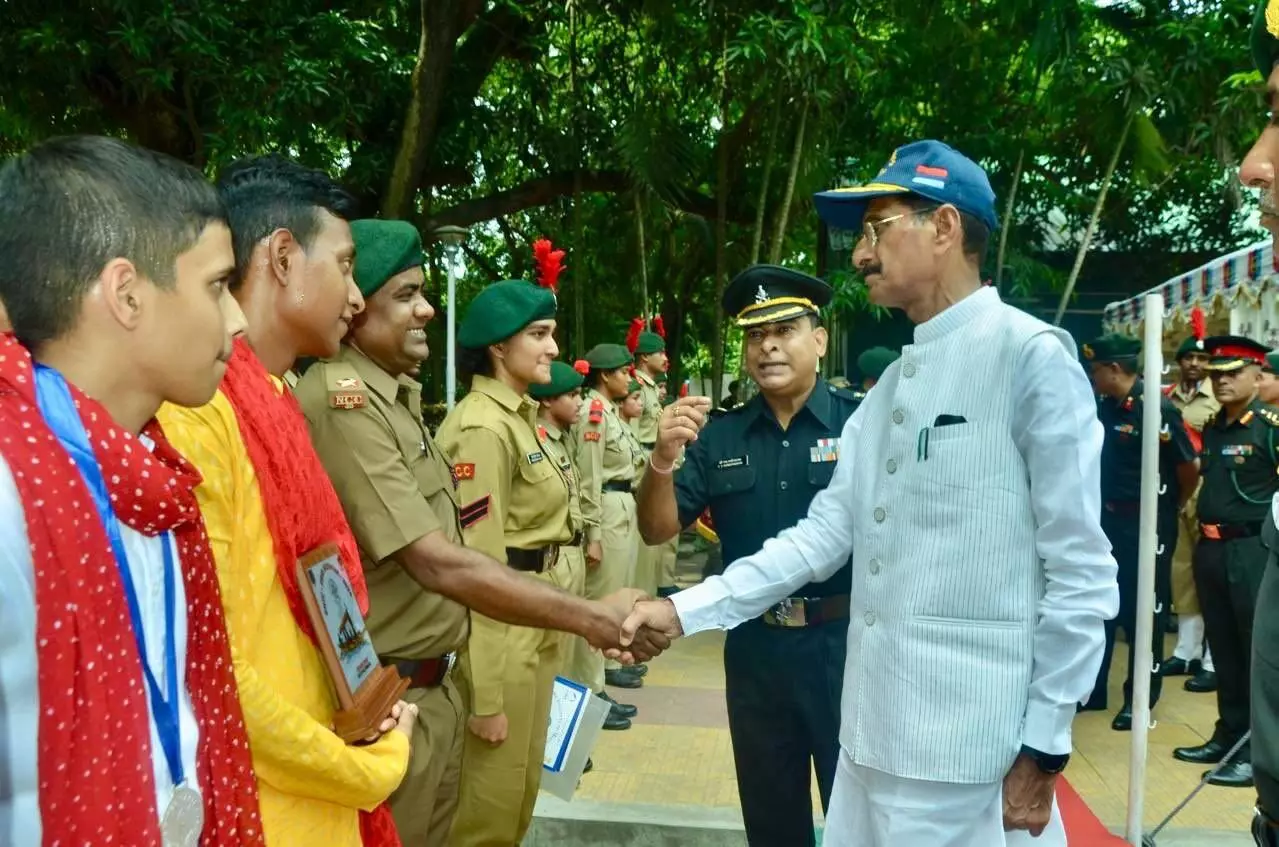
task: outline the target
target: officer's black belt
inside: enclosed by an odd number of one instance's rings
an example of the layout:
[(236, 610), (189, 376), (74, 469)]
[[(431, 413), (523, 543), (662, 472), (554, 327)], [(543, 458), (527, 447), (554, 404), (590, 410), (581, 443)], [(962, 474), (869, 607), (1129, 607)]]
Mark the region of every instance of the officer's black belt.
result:
[(573, 547), (580, 547), (584, 541), (584, 533), (580, 530), (574, 534), (572, 538), (568, 541), (566, 546)]
[(559, 545), (548, 545), (540, 548), (528, 549), (506, 547), (507, 564), (514, 569), (524, 572), (541, 573), (551, 568), (556, 562), (558, 555)]
[(1239, 524), (1222, 524), (1200, 523), (1200, 532), (1202, 537), (1211, 540), (1229, 540), (1257, 536), (1261, 533), (1262, 522)]
[(850, 607), (850, 595), (845, 594), (826, 597), (807, 598), (801, 597), (788, 598), (770, 608), (763, 616), (764, 623), (770, 626), (784, 628), (798, 628), (812, 626), (833, 621), (845, 620), (849, 617)]
[(418, 660), (396, 660), (394, 665), (401, 676), (409, 679), (411, 688), (434, 688), (443, 684), (453, 664), (454, 654), (450, 653), (440, 657)]
[(655, 441), (651, 442), (641, 442), (641, 446), (650, 451), (655, 449), (656, 443)]
[(603, 483), (602, 488), (605, 491), (624, 493), (632, 493), (632, 483), (623, 481), (610, 481)]

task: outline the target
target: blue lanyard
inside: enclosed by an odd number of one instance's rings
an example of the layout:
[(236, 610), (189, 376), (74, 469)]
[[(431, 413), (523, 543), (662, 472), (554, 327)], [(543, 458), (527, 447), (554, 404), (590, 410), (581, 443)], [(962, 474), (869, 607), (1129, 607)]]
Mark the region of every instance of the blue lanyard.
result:
[(167, 694), (163, 697), (148, 661), (142, 619), (136, 590), (105, 481), (65, 380), (57, 371), (38, 364), (35, 371), (38, 406), (44, 419), (74, 461), (93, 497), (94, 503), (109, 539), (124, 589), (135, 639), (149, 694), (152, 711), (173, 784), (182, 785), (184, 775), (180, 743), (178, 680), (176, 661), (175, 608), (176, 604), (175, 577), (171, 532), (162, 535), (165, 608), (164, 656)]

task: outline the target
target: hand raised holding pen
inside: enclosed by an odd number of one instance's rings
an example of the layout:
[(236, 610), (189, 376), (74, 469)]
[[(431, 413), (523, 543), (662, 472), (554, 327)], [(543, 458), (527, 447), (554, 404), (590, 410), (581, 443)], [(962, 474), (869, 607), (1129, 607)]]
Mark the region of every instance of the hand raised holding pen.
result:
[(687, 444), (697, 439), (698, 433), (705, 424), (712, 404), (710, 398), (699, 396), (690, 396), (679, 399), (665, 409), (659, 418), (657, 440), (651, 459), (658, 471), (669, 470), (679, 458), (680, 452)]

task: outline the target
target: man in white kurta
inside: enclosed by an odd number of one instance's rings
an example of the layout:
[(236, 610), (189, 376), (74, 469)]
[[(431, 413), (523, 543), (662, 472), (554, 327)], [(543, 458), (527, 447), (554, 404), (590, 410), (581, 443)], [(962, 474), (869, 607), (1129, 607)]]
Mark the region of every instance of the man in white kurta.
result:
[[(1077, 704), (1090, 693), (1101, 657), (1105, 621), (1117, 613), (1116, 567), (1100, 525), (1099, 468), (1102, 434), (1091, 392), (1069, 335), (1001, 302), (995, 289), (981, 287), (979, 269), (986, 238), (996, 225), (993, 193), (981, 168), (942, 143), (921, 142), (901, 148), (872, 185), (818, 194), (818, 212), (835, 227), (866, 227), (853, 255), (874, 303), (901, 308), (917, 324), (913, 338), (843, 429), (836, 475), (800, 523), (700, 586), (638, 608), (628, 626), (644, 621), (675, 633), (734, 628), (809, 581), (828, 578), (852, 556), (851, 620), (842, 704), (841, 757), (824, 838), (828, 847), (995, 847), (1006, 844), (1066, 845), (1053, 794), (1055, 779), (1071, 753), (1071, 726)], [(691, 438), (701, 418), (699, 407), (681, 401), (663, 417), (661, 439)]]

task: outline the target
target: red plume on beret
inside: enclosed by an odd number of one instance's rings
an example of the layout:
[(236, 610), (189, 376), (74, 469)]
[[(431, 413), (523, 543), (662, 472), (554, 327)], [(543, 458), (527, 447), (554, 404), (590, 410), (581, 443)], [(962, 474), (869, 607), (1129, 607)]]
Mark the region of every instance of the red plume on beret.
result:
[(1196, 306), (1192, 309), (1191, 316), (1191, 321), (1192, 333), (1195, 339), (1199, 341), (1203, 340), (1206, 334), (1206, 319), (1203, 311), (1200, 307)]
[(542, 238), (536, 240), (533, 245), (534, 258), (537, 269), (537, 280), (538, 284), (549, 289), (555, 294), (558, 289), (558, 277), (564, 269), (563, 260), (566, 253), (562, 250), (554, 250), (550, 240)]
[(640, 317), (635, 317), (631, 322), (627, 335), (626, 342), (626, 347), (633, 356), (637, 348), (640, 334), (644, 331), (646, 322), (644, 318)]
[(573, 369), (580, 374), (584, 376), (588, 375), (590, 370), (590, 364), (584, 359), (579, 359), (574, 361), (573, 365)]
[(655, 333), (664, 339), (666, 338), (666, 333), (663, 319), (661, 315), (656, 315), (653, 319), (652, 324), (654, 333)]

